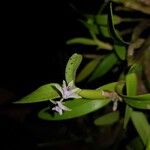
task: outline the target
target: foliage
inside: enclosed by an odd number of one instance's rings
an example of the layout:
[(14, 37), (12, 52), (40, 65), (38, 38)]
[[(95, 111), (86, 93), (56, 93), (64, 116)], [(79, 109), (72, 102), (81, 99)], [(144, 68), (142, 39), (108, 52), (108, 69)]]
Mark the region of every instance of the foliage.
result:
[[(65, 80), (62, 85), (55, 83), (47, 84), (40, 87), (30, 94), (15, 102), (15, 104), (20, 104), (42, 102), (48, 101), (50, 106), (44, 108), (39, 112), (38, 117), (45, 120), (63, 120), (76, 118), (90, 113), (97, 112), (104, 108), (108, 108), (107, 113), (103, 113), (94, 120), (93, 121), (96, 126), (111, 126), (118, 123), (122, 123), (123, 129), (127, 132), (129, 127), (129, 122), (131, 122), (137, 132), (132, 141), (127, 143), (126, 149), (135, 149), (138, 144), (140, 149), (150, 149), (150, 125), (149, 121), (150, 99), (150, 72), (149, 68), (150, 56), (150, 37), (146, 32), (150, 26), (150, 22), (147, 17), (150, 13), (150, 6), (149, 1), (141, 1), (136, 0), (132, 1), (128, 0), (112, 0), (112, 2), (109, 1), (105, 1), (96, 15), (84, 15), (85, 19), (80, 22), (89, 30), (91, 38), (87, 37), (76, 37), (67, 41), (67, 45), (76, 45), (81, 44), (85, 46), (92, 46), (95, 51), (93, 54), (88, 54), (89, 58), (86, 57), (87, 55), (75, 53), (69, 58), (65, 71)], [(118, 76), (116, 80), (117, 81), (107, 82), (103, 85), (99, 84), (100, 81), (110, 74)], [(118, 15), (122, 10), (125, 14), (134, 13), (142, 13), (141, 18), (136, 18), (120, 16)], [(91, 89), (89, 88), (85, 89), (77, 86), (84, 83), (96, 84), (97, 88)], [(82, 68), (79, 67), (81, 63), (86, 60), (89, 62)], [(126, 24), (131, 24), (131, 25), (126, 28)], [(51, 103), (53, 99), (55, 103)], [(99, 54), (96, 54), (98, 50)]]

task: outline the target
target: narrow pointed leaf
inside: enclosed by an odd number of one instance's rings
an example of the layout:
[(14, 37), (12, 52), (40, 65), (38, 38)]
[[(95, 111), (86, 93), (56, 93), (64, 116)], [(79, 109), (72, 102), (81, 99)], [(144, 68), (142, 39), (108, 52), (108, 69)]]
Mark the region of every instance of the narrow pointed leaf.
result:
[(112, 8), (112, 4), (111, 1), (109, 5), (108, 20), (108, 26), (111, 34), (116, 44), (121, 45), (126, 45), (130, 44), (126, 42), (121, 38), (123, 37), (120, 37), (120, 36), (116, 30), (114, 25), (113, 16)]
[(104, 42), (97, 38), (95, 36), (94, 39), (99, 49), (112, 50), (113, 48), (111, 44), (107, 42)]
[(111, 38), (110, 31), (109, 33), (108, 27), (102, 26), (99, 27), (100, 29), (101, 34), (105, 37), (110, 38)]
[(90, 45), (97, 45), (95, 41), (92, 39), (90, 39), (82, 37), (76, 37), (78, 38), (74, 38), (67, 41), (67, 43), (68, 45), (73, 44), (77, 44)]
[(59, 115), (58, 113), (54, 113), (54, 115), (50, 114), (50, 108), (46, 108), (40, 111), (38, 115), (39, 117), (40, 118), (46, 120), (62, 120), (74, 118), (82, 116), (97, 110), (103, 107), (109, 103), (109, 100), (93, 100), (79, 99), (75, 99), (73, 100), (68, 101), (65, 103), (65, 107), (66, 106), (72, 110), (70, 111), (66, 111), (62, 114), (64, 115)]
[[(126, 87), (127, 95), (130, 96), (135, 96), (137, 93), (137, 78), (135, 73), (129, 73), (126, 77)], [(133, 109), (128, 105), (126, 105), (125, 115), (124, 120), (124, 128), (126, 128), (131, 116)]]
[(127, 50), (126, 52), (126, 47), (122, 45), (114, 45), (114, 48), (116, 53), (121, 60), (125, 60), (126, 58), (126, 54)]
[(98, 78), (99, 78), (104, 75), (109, 71), (111, 70), (114, 65), (118, 62), (118, 59), (116, 55), (112, 53), (103, 58), (102, 62), (101, 60), (100, 62), (97, 66), (95, 70), (92, 74), (90, 78), (89, 77), (89, 81), (92, 81)]
[(123, 82), (119, 84), (116, 86), (116, 91), (123, 99), (128, 105), (134, 107), (134, 108), (143, 109), (150, 109), (150, 95), (149, 93), (147, 94), (132, 96), (127, 96), (122, 94), (122, 90), (124, 86), (124, 83)]
[(126, 129), (129, 121), (131, 117), (132, 111), (133, 111), (132, 107), (131, 107), (128, 105), (126, 105), (125, 112), (124, 123), (124, 127), (123, 125), (124, 129)]
[(144, 94), (144, 95), (130, 96), (120, 95), (128, 105), (134, 107), (134, 108), (143, 109), (150, 109), (150, 94)]
[(150, 93), (146, 94), (145, 94), (134, 96), (128, 96), (122, 95), (122, 97), (129, 100), (135, 101), (139, 100), (137, 101), (150, 101)]
[(138, 112), (134, 111), (135, 112), (132, 112), (131, 118), (134, 125), (144, 144), (147, 145), (149, 141), (148, 142), (150, 135), (150, 126), (148, 122), (146, 117), (145, 116), (142, 112)]
[(94, 15), (93, 17), (91, 16), (87, 18), (87, 21), (81, 21), (81, 22), (89, 31), (90, 32), (91, 32), (96, 35), (100, 34), (99, 33), (99, 31), (97, 25), (95, 24)]
[(83, 80), (89, 76), (93, 71), (99, 62), (100, 60), (100, 58), (96, 58), (96, 59), (91, 60), (81, 71), (78, 75), (76, 79), (77, 82), (79, 82)]
[(135, 108), (142, 109), (150, 109), (150, 100), (145, 101), (141, 100), (133, 100), (132, 98), (128, 99), (130, 98), (124, 98), (125, 102), (129, 105)]
[(40, 87), (28, 95), (24, 97), (18, 101), (15, 102), (16, 104), (23, 103), (21, 104), (26, 103), (32, 103), (46, 101), (50, 99), (58, 98), (60, 97), (56, 90), (53, 88), (53, 84), (47, 84), (45, 85), (44, 85)]

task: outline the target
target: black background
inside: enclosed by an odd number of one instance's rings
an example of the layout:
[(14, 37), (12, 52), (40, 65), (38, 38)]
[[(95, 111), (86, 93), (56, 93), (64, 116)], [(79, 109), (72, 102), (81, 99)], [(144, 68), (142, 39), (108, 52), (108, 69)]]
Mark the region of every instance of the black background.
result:
[(82, 18), (82, 13), (95, 11), (96, 12), (99, 6), (99, 2), (95, 0), (96, 1), (90, 1), (68, 0), (63, 1), (40, 2), (10, 2), (2, 3), (1, 24), (1, 34), (0, 57), (0, 66), (1, 70), (0, 77), (0, 83), (1, 87), (14, 88), (18, 89), (23, 88), (23, 89), (32, 87), (32, 89), (39, 85), (49, 82), (60, 82), (64, 77), (64, 71), (65, 65), (69, 57), (74, 52), (73, 48), (72, 51), (65, 43), (68, 39), (76, 36), (81, 34), (85, 30), (77, 20), (78, 19)]
[[(82, 12), (88, 12), (93, 11), (93, 7), (97, 8), (99, 3), (98, 1), (76, 0), (67, 0), (65, 1), (52, 1), (46, 2), (42, 1), (28, 2), (26, 1), (22, 2), (9, 2), (9, 1), (1, 3), (1, 27), (0, 61), (0, 139), (2, 139), (0, 143), (0, 149), (31, 149), (29, 148), (36, 149), (38, 141), (42, 142), (51, 139), (60, 137), (54, 132), (57, 131), (57, 127), (62, 128), (71, 126), (75, 123), (61, 123), (44, 122), (35, 118), (34, 106), (15, 106), (10, 102), (14, 101), (31, 92), (41, 85), (52, 82), (56, 82), (60, 83), (64, 78), (64, 71), (67, 60), (75, 51), (65, 44), (66, 40), (82, 33), (86, 31), (77, 20), (81, 17)], [(71, 7), (73, 6), (77, 7), (77, 11)], [(80, 135), (80, 130), (78, 134)]]

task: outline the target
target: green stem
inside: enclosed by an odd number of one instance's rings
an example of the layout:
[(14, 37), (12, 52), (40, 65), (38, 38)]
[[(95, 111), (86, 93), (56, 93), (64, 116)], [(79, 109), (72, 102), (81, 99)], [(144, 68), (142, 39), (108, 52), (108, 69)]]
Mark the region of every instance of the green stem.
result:
[(81, 97), (89, 99), (106, 99), (106, 97), (102, 95), (102, 90), (93, 90), (87, 89), (83, 89), (78, 93)]

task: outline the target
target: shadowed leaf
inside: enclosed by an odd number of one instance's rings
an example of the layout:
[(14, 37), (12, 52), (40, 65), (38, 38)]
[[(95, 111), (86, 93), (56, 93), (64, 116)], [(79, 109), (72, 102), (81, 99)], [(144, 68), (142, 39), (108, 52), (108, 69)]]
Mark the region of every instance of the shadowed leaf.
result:
[(94, 122), (95, 125), (99, 126), (112, 125), (113, 124), (119, 120), (119, 112), (115, 111), (117, 112), (112, 112), (104, 115), (104, 116), (97, 118)]

